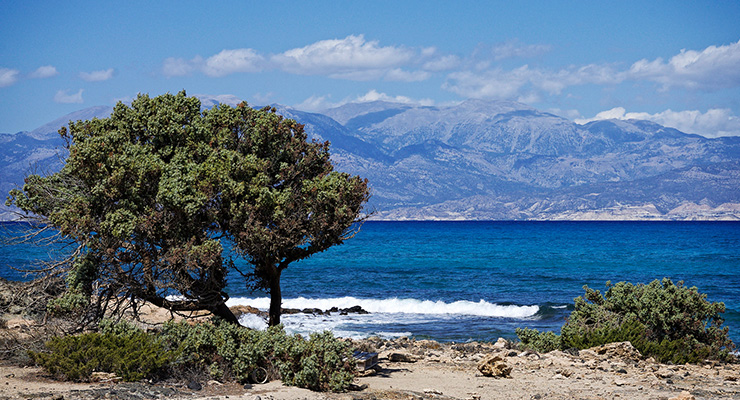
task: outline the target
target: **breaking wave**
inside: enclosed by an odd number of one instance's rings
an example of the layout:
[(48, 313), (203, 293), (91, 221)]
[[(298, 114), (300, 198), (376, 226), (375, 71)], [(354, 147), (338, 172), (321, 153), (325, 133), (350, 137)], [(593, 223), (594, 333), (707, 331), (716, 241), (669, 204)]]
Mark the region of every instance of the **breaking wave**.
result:
[[(410, 299), (389, 298), (385, 299), (363, 299), (351, 297), (329, 298), (320, 298), (316, 299), (299, 297), (291, 299), (283, 299), (282, 307), (299, 309), (312, 308), (326, 310), (336, 307), (341, 309), (358, 306), (371, 313), (389, 313), (435, 315), (459, 315), (522, 319), (534, 317), (540, 309), (537, 305), (504, 305), (493, 303), (483, 300), (476, 302), (462, 300), (451, 302)], [(264, 310), (268, 310), (270, 299), (266, 297), (254, 298), (234, 297), (227, 302), (227, 306), (248, 305)]]

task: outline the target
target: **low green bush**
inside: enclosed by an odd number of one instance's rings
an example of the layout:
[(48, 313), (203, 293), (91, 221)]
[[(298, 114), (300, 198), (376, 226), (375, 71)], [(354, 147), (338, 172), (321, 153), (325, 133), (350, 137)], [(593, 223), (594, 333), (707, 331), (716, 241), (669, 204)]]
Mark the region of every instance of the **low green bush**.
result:
[(120, 327), (110, 324), (107, 332), (96, 332), (79, 335), (52, 338), (46, 345), (48, 352), (29, 352), (31, 359), (37, 364), (43, 367), (52, 374), (62, 379), (76, 381), (89, 381), (93, 372), (112, 372), (126, 381), (135, 381), (153, 376), (172, 359), (172, 353), (167, 351), (156, 337), (132, 326)]
[(549, 331), (541, 332), (535, 329), (525, 328), (516, 328), (515, 332), (521, 342), (521, 345), (526, 348), (534, 350), (538, 352), (545, 353), (562, 348), (561, 341), (561, 336)]
[(298, 335), (287, 335), (281, 327), (272, 327), (264, 331), (250, 330), (224, 322), (196, 324), (192, 325), (182, 322), (165, 324), (161, 335), (170, 350), (178, 355), (171, 366), (181, 370), (198, 370), (205, 371), (213, 378), (229, 377), (241, 382), (247, 382), (253, 378), (253, 373), (259, 369), (266, 371), (270, 377), (282, 379), (282, 383), (318, 391), (332, 391), (339, 392), (347, 390), (353, 379), (355, 367), (349, 345), (333, 336), (330, 332), (314, 334), (307, 340)]
[(628, 341), (645, 356), (650, 356), (661, 362), (686, 363), (696, 363), (706, 359), (727, 360), (735, 347), (729, 336), (727, 327), (722, 327), (724, 320), (720, 317), (725, 310), (724, 303), (708, 302), (706, 294), (699, 293), (696, 287), (685, 287), (682, 282), (675, 284), (669, 279), (665, 278), (661, 281), (656, 280), (646, 285), (622, 282), (612, 285), (608, 282), (605, 295), (584, 285), (585, 295), (575, 299), (575, 308), (561, 329), (561, 335), (526, 329), (516, 331), (523, 344), (540, 351), (550, 351), (559, 344), (560, 349), (578, 348), (582, 349), (613, 342)]
[(243, 383), (263, 376), (282, 379), (283, 383), (318, 391), (346, 391), (354, 378), (355, 365), (349, 344), (335, 337), (329, 332), (311, 335), (307, 341), (299, 335), (289, 335), (280, 327), (272, 327), (265, 331), (257, 331), (223, 322), (190, 324), (186, 322), (166, 323), (158, 333), (147, 333), (127, 322), (115, 323), (103, 320), (99, 326), (99, 332), (54, 338), (46, 343), (46, 352), (29, 352), (33, 361), (59, 378), (76, 381), (88, 381), (94, 371), (114, 373), (129, 382), (159, 375), (187, 377), (206, 375), (210, 378), (222, 380), (235, 380)]

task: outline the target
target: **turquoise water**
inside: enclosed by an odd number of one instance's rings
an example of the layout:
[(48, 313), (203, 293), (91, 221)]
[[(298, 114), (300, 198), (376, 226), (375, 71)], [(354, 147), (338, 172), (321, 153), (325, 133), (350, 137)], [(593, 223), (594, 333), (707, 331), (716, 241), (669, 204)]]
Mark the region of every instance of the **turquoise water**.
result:
[[(648, 282), (666, 277), (697, 287), (712, 301), (723, 301), (727, 307), (725, 317), (734, 341), (740, 341), (740, 223), (736, 222), (367, 222), (356, 237), (341, 245), (290, 266), (282, 275), (284, 308), (322, 308), (360, 306), (371, 312), (367, 315), (327, 316), (296, 315), (283, 317), (286, 329), (297, 332), (331, 329), (339, 335), (357, 337), (376, 335), (391, 337), (408, 335), (445, 341), (494, 340), (499, 337), (514, 337), (514, 328), (522, 326), (558, 331), (568, 313), (575, 297), (583, 294), (583, 285), (603, 290), (606, 281)], [(267, 295), (248, 291), (237, 274), (229, 275), (230, 304), (247, 304), (267, 309)], [(5, 247), (0, 253), (0, 266), (18, 265), (44, 253), (39, 249)], [(264, 321), (247, 318), (242, 323), (255, 327), (264, 326)], [(18, 276), (3, 267), (2, 277)]]

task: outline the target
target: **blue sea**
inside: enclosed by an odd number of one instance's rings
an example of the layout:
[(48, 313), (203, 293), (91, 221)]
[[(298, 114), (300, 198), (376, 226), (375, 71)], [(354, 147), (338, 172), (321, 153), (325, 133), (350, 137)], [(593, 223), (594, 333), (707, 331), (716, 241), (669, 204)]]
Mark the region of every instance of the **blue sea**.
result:
[[(724, 315), (733, 340), (740, 344), (740, 222), (387, 222), (371, 221), (365, 223), (359, 233), (344, 244), (292, 265), (282, 275), (283, 308), (345, 308), (358, 305), (370, 313), (365, 315), (283, 315), (283, 323), (289, 332), (306, 333), (329, 329), (339, 336), (358, 338), (375, 335), (388, 338), (407, 336), (445, 341), (495, 341), (498, 337), (515, 338), (515, 327), (528, 327), (557, 332), (572, 309), (573, 299), (583, 294), (583, 285), (604, 291), (606, 281), (644, 283), (665, 277), (696, 287), (712, 301), (723, 301), (728, 309)], [(13, 246), (4, 245), (0, 251), (0, 276), (13, 279), (21, 277), (7, 266), (28, 266), (34, 259), (49, 257), (49, 249), (29, 245)], [(267, 310), (269, 301), (267, 294), (247, 290), (240, 275), (229, 274), (229, 305), (244, 304)], [(249, 327), (264, 328), (265, 322), (257, 316), (245, 316), (241, 322)], [(24, 225), (5, 223), (0, 233), (23, 229)]]

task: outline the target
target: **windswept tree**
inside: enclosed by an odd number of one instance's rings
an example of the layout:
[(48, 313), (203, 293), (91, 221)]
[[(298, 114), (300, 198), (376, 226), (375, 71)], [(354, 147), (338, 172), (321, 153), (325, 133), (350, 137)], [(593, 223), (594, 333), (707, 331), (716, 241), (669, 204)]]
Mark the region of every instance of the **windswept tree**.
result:
[[(243, 103), (235, 107), (221, 105), (201, 112), (200, 101), (181, 92), (152, 98), (140, 94), (129, 107), (119, 102), (109, 118), (74, 122), (59, 132), (68, 142), (69, 155), (61, 171), (47, 176), (29, 175), (22, 190), (13, 190), (7, 200), (75, 242), (78, 246), (67, 265), (68, 296), (92, 300), (96, 317), (112, 304), (136, 304), (143, 300), (176, 312), (207, 310), (231, 322), (238, 322), (226, 305), (226, 277), (235, 257), (244, 257), (254, 268), (240, 271), (248, 286), (267, 290), (271, 297), (269, 325), (279, 324), (281, 299), (280, 276), (288, 265), (351, 238), (362, 220), (362, 208), (369, 196), (367, 180), (335, 171), (329, 157), (329, 144), (309, 141), (302, 125), (275, 114), (274, 109), (255, 110)], [(233, 241), (233, 254), (225, 253), (221, 240)]]

